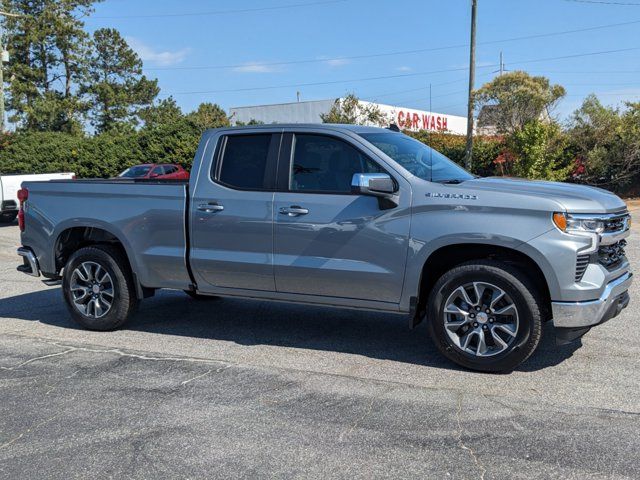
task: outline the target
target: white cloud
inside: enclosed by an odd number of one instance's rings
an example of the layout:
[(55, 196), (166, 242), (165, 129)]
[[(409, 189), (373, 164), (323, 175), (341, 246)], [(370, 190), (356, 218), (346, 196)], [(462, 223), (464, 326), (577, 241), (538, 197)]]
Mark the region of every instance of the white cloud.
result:
[(174, 51), (161, 51), (157, 50), (134, 37), (127, 37), (126, 40), (133, 50), (139, 55), (143, 62), (151, 64), (155, 66), (161, 66), (163, 67), (175, 65), (181, 63), (186, 58), (190, 51), (190, 49), (186, 48)]
[(275, 71), (274, 67), (266, 64), (262, 64), (258, 62), (253, 62), (238, 66), (233, 69), (234, 72), (243, 73), (271, 73)]
[(316, 59), (323, 62), (322, 63), (330, 67), (335, 68), (344, 66), (351, 63), (350, 59), (344, 58), (330, 58), (326, 56), (320, 56)]
[(413, 71), (413, 68), (408, 66), (399, 66), (401, 67), (397, 67), (396, 70), (402, 72), (408, 72)]
[(329, 59), (324, 62), (331, 67), (340, 67), (349, 64), (350, 62), (348, 59), (336, 58), (332, 59)]

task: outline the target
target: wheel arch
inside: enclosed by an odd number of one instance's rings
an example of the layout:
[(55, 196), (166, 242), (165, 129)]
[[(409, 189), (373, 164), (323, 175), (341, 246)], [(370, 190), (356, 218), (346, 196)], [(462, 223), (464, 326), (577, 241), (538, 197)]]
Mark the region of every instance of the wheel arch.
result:
[(131, 271), (136, 289), (137, 296), (140, 298), (147, 296), (143, 288), (138, 279), (135, 257), (131, 253), (130, 247), (126, 241), (123, 241), (123, 236), (116, 233), (106, 226), (92, 223), (89, 224), (79, 225), (77, 223), (60, 229), (53, 245), (53, 256), (56, 272), (60, 272), (64, 267), (71, 255), (80, 248), (96, 245), (110, 245), (118, 249), (122, 254), (126, 260)]
[(551, 295), (547, 278), (538, 263), (530, 256), (518, 249), (502, 245), (475, 243), (457, 243), (443, 246), (432, 251), (425, 260), (421, 270), (414, 310), (411, 320), (412, 327), (418, 324), (422, 319), (426, 308), (427, 300), (432, 288), (440, 277), (447, 271), (463, 263), (475, 260), (481, 260), (492, 259), (504, 262), (513, 266), (529, 277), (535, 286), (541, 298), (542, 315), (545, 320), (551, 319)]

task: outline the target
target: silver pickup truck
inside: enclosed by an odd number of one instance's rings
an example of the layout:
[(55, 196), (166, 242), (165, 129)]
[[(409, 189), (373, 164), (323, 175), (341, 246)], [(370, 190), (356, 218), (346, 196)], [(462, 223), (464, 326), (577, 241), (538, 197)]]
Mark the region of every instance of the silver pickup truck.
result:
[(132, 315), (140, 300), (163, 288), (183, 290), (192, 297), (233, 296), (382, 311), (409, 317), (410, 328), (425, 320), (434, 345), (449, 359), (468, 368), (484, 371), (511, 371), (533, 353), (539, 343), (543, 322), (552, 320), (558, 341), (569, 342), (618, 314), (628, 303), (632, 274), (623, 251), (631, 219), (622, 200), (608, 191), (576, 185), (497, 178), (476, 178), (434, 150), (394, 130), (344, 125), (274, 125), (211, 130), (204, 134), (196, 154), (190, 182), (120, 181), (112, 180), (25, 182), (20, 193), (21, 272), (44, 277), (48, 284), (60, 283), (71, 316), (88, 329), (109, 330), (120, 327)]

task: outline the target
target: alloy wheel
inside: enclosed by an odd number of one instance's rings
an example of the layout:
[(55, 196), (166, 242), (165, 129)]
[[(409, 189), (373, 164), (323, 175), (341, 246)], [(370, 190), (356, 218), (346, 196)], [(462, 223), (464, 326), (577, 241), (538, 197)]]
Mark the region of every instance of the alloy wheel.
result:
[(518, 310), (510, 296), (502, 289), (492, 284), (485, 282), (473, 282), (458, 287), (448, 297), (444, 306), (444, 324), (447, 335), (456, 348), (466, 353), (479, 357), (488, 357), (500, 354), (510, 348), (514, 342), (518, 333), (519, 321)]
[(102, 266), (95, 262), (87, 261), (80, 264), (73, 272), (71, 277), (70, 288), (75, 308), (82, 314), (91, 318), (103, 318), (111, 309), (114, 298), (114, 285), (110, 275)]

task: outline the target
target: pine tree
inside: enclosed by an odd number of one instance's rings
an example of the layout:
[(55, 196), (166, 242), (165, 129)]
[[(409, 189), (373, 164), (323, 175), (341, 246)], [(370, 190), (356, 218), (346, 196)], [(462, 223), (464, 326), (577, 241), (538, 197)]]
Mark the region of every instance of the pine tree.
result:
[(138, 114), (141, 109), (152, 104), (159, 91), (156, 80), (150, 80), (142, 74), (142, 62), (138, 55), (133, 51), (117, 30), (108, 28), (103, 28), (94, 32), (93, 39), (93, 53), (89, 61), (87, 82), (82, 91), (90, 96), (92, 107), (90, 114), (92, 123), (98, 132), (108, 131), (121, 123), (137, 124)]
[(17, 15), (5, 19), (11, 62), (8, 67), (9, 95), (7, 105), (11, 113), (10, 120), (17, 123), (19, 128), (30, 130), (46, 130), (76, 132), (82, 131), (82, 114), (85, 108), (77, 84), (85, 74), (88, 40), (81, 18), (92, 12), (92, 5), (100, 0), (5, 0), (2, 7)]

